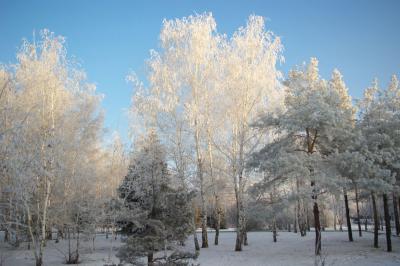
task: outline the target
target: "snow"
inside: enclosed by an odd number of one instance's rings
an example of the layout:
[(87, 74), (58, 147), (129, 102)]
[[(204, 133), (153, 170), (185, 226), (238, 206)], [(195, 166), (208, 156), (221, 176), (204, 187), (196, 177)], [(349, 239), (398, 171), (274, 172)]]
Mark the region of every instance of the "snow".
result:
[[(202, 249), (199, 259), (200, 265), (222, 265), (237, 266), (241, 265), (252, 266), (264, 265), (275, 266), (296, 265), (300, 266), (305, 265), (309, 266), (314, 264), (314, 232), (309, 233), (306, 237), (290, 232), (278, 232), (278, 243), (272, 243), (272, 232), (248, 232), (249, 245), (241, 252), (233, 252), (235, 236), (233, 233), (220, 233), (220, 245), (216, 247), (213, 244), (214, 234), (209, 234), (209, 240), (211, 245), (209, 249)], [(394, 251), (390, 253), (385, 252), (385, 239), (384, 235), (380, 235), (379, 239), (381, 248), (377, 249), (373, 249), (373, 234), (368, 232), (364, 233), (362, 238), (358, 238), (358, 232), (353, 233), (354, 240), (353, 244), (347, 241), (347, 232), (322, 232), (322, 253), (326, 261), (325, 265), (338, 265), (343, 266), (356, 264), (365, 266), (382, 265), (400, 265), (400, 239), (397, 237), (393, 237), (393, 243)]]
[[(233, 251), (236, 233), (232, 232), (220, 232), (220, 246), (213, 246), (214, 233), (210, 232), (209, 237), (210, 248), (201, 250), (198, 261), (199, 265), (214, 266), (237, 266), (241, 265), (252, 266), (264, 265), (279, 266), (291, 265), (308, 266), (314, 264), (314, 236), (313, 231), (305, 237), (289, 232), (278, 232), (278, 243), (272, 243), (272, 232), (248, 232), (249, 245), (241, 252)], [(385, 237), (382, 233), (379, 238), (380, 248), (375, 250), (372, 246), (373, 240), (373, 233), (363, 232), (363, 237), (358, 237), (358, 232), (354, 232), (354, 243), (347, 242), (347, 232), (322, 232), (323, 248), (322, 252), (326, 262), (325, 265), (338, 265), (342, 266), (359, 265), (367, 266), (382, 265), (389, 266), (400, 265), (400, 237), (392, 238), (394, 250), (391, 254), (385, 251)], [(83, 265), (93, 266), (107, 263), (111, 240), (105, 238), (105, 235), (97, 235), (95, 244), (96, 250), (91, 253), (91, 242), (82, 242), (81, 256)], [(0, 247), (0, 263), (3, 257), (3, 266), (21, 266), (34, 265), (34, 259), (31, 251), (27, 250), (25, 244), (18, 249), (10, 248), (1, 242)], [(44, 265), (59, 266), (64, 265), (64, 257), (62, 253), (67, 251), (67, 242), (63, 241), (57, 244), (50, 240), (45, 250)], [(118, 260), (114, 255), (121, 243), (118, 236), (118, 241), (113, 241), (112, 261), (118, 264)], [(186, 244), (188, 248), (193, 247), (193, 242), (191, 237)], [(199, 233), (199, 241), (202, 238)]]

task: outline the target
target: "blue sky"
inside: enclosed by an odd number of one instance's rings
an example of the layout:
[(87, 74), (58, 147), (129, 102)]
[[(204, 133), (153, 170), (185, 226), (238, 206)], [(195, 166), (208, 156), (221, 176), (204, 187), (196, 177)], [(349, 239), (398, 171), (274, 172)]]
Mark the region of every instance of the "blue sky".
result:
[(354, 0), (350, 1), (315, 1), (311, 0), (283, 1), (166, 1), (79, 1), (75, 0), (63, 1), (38, 1), (0, 0), (0, 63), (16, 62), (15, 55), (23, 37), (31, 40), (33, 31), (47, 28), (54, 32), (67, 38), (68, 55), (78, 58), (88, 75), (89, 80), (97, 84), (98, 91), (106, 95), (103, 104), (106, 114), (105, 126), (111, 131), (118, 130), (126, 143), (128, 139), (128, 121), (126, 111), (129, 107), (132, 88), (124, 79), (132, 69), (144, 80), (146, 76), (145, 60), (149, 57), (149, 49), (159, 49), (158, 37), (163, 19), (179, 18), (196, 13), (211, 12), (216, 20), (218, 32), (230, 34), (245, 23), (248, 16), (254, 14), (264, 16), (267, 20), (267, 28), (282, 38), (285, 49), (284, 53), (285, 63), (277, 67), (285, 73), (293, 66), (309, 60), (313, 55), (319, 59), (321, 75), (327, 79), (335, 66), (341, 71), (353, 98), (361, 97), (363, 89), (369, 85), (374, 77), (378, 78), (383, 86), (386, 86), (392, 74), (400, 75), (400, 1), (393, 0), (371, 1)]

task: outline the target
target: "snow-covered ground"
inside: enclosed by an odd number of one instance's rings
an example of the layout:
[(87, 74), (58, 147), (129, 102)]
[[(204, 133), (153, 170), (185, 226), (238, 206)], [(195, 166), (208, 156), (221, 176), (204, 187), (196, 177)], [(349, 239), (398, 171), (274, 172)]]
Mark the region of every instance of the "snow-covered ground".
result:
[[(220, 236), (220, 246), (213, 246), (214, 233), (209, 233), (210, 248), (201, 250), (198, 261), (199, 265), (212, 266), (235, 266), (244, 265), (248, 266), (265, 265), (300, 265), (314, 265), (313, 247), (314, 241), (313, 231), (303, 238), (296, 234), (288, 232), (279, 232), (277, 244), (272, 242), (272, 234), (268, 232), (250, 232), (248, 236), (250, 245), (244, 248), (243, 252), (234, 252), (235, 232), (222, 232)], [(385, 250), (385, 239), (383, 233), (379, 239), (381, 248), (375, 250), (372, 246), (373, 234), (364, 232), (363, 238), (359, 238), (355, 231), (353, 244), (347, 241), (347, 232), (323, 232), (323, 256), (326, 260), (325, 265), (336, 265), (341, 266), (360, 265), (364, 266), (381, 265), (389, 266), (400, 265), (400, 238), (393, 236), (393, 252), (388, 254)], [(107, 261), (110, 248), (110, 239), (106, 239), (104, 235), (99, 235), (96, 240), (96, 250), (91, 252), (91, 242), (83, 242), (81, 254), (82, 261), (81, 265), (100, 266), (104, 265)], [(27, 250), (25, 245), (16, 250), (0, 244), (0, 257), (4, 258), (3, 266), (17, 266), (34, 265), (33, 253)], [(44, 265), (49, 266), (59, 266), (64, 265), (64, 254), (67, 249), (67, 242), (61, 242), (57, 244), (50, 240), (45, 252)], [(115, 264), (119, 261), (114, 256), (117, 247), (122, 243), (113, 241), (114, 248), (111, 258)], [(187, 242), (188, 249), (194, 245), (191, 237)]]
[[(245, 247), (243, 252), (233, 252), (235, 235), (234, 233), (221, 233), (220, 246), (211, 245), (209, 249), (202, 249), (199, 259), (200, 265), (224, 265), (235, 266), (244, 265), (248, 266), (269, 265), (274, 266), (299, 265), (314, 265), (314, 242), (315, 240), (313, 232), (305, 237), (289, 232), (279, 232), (277, 244), (272, 242), (272, 233), (268, 232), (248, 232), (249, 246)], [(361, 239), (354, 233), (354, 243), (347, 242), (347, 232), (323, 232), (322, 236), (323, 252), (322, 251), (326, 266), (333, 265), (343, 266), (358, 265), (366, 266), (379, 265), (391, 266), (400, 265), (400, 239), (397, 237), (393, 237), (393, 252), (388, 254), (385, 250), (385, 240), (384, 235), (380, 235), (380, 244), (381, 248), (377, 249), (372, 247), (373, 241), (373, 234), (369, 233), (364, 233)], [(209, 234), (209, 240), (211, 244), (213, 240), (214, 234)]]

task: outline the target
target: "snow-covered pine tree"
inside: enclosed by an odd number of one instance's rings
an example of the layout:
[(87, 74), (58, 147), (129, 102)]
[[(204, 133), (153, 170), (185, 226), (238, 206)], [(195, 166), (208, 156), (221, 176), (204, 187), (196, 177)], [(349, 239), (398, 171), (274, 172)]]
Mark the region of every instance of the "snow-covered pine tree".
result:
[[(334, 140), (339, 140), (344, 130), (348, 127), (353, 114), (351, 103), (349, 107), (348, 96), (344, 84), (341, 84), (341, 74), (334, 72), (332, 83), (320, 78), (317, 58), (311, 58), (310, 63), (302, 67), (291, 70), (286, 81), (285, 110), (280, 113), (267, 113), (254, 125), (262, 129), (271, 129), (276, 133), (281, 134), (272, 145), (279, 145), (298, 161), (302, 171), (301, 178), (303, 182), (310, 182), (313, 205), (314, 223), (316, 236), (315, 247), (315, 254), (319, 256), (321, 249), (321, 231), (318, 196), (322, 188), (328, 187), (335, 183), (325, 161), (326, 157), (336, 148)], [(259, 155), (270, 154), (271, 144), (267, 144), (261, 151)], [(269, 156), (260, 157), (261, 161), (270, 158)]]
[[(372, 192), (373, 202), (375, 195), (382, 195), (386, 228), (387, 252), (392, 251), (391, 238), (391, 230), (389, 209), (388, 202), (388, 194), (395, 192), (398, 188), (396, 185), (396, 176), (400, 171), (399, 158), (400, 136), (399, 138), (400, 115), (400, 88), (396, 76), (393, 76), (389, 86), (386, 90), (380, 89), (376, 80), (374, 82), (372, 86), (365, 91), (364, 98), (360, 103), (361, 115), (361, 120), (359, 124), (362, 134), (364, 143), (362, 151), (365, 157), (369, 159), (371, 163), (370, 168), (374, 169), (371, 178), (364, 180)], [(375, 228), (375, 237), (374, 246), (377, 247), (377, 228)]]
[(125, 245), (121, 247), (117, 255), (121, 261), (139, 265), (144, 264), (143, 257), (147, 257), (147, 265), (166, 265), (172, 261), (177, 265), (186, 265), (188, 259), (195, 259), (195, 254), (178, 250), (181, 245), (192, 230), (191, 220), (192, 220), (190, 195), (182, 191), (178, 191), (172, 187), (163, 146), (161, 145), (155, 132), (151, 129), (147, 136), (137, 143), (137, 150), (133, 154), (127, 175), (118, 189), (120, 198), (123, 199), (126, 210), (125, 216), (119, 216), (118, 223), (122, 232), (128, 236)]

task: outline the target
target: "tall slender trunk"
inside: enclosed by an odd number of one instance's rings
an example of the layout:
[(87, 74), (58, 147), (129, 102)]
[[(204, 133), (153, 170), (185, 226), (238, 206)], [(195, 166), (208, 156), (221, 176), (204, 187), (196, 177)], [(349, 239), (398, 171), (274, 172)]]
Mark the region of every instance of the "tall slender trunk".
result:
[[(304, 206), (306, 214), (306, 218), (305, 225), (308, 232), (312, 231), (311, 230), (310, 217), (308, 206), (308, 203), (304, 203), (305, 206)], [(306, 230), (304, 230), (304, 237), (306, 234)]]
[(376, 204), (376, 200), (375, 195), (372, 191), (371, 195), (373, 211), (374, 221), (374, 246), (375, 248), (379, 248), (378, 241), (378, 232), (379, 228), (378, 217), (378, 213)]
[(316, 237), (315, 240), (315, 255), (320, 255), (321, 249), (321, 228), (320, 221), (318, 204), (317, 199), (317, 195), (315, 185), (315, 181), (311, 181), (312, 193), (313, 204), (314, 224)]
[[(235, 167), (232, 173), (235, 173), (235, 186), (236, 206), (237, 212), (236, 221), (237, 223), (236, 236), (235, 251), (242, 251), (244, 223), (243, 202), (243, 197), (242, 199), (243, 194), (242, 187), (243, 186), (242, 173), (241, 171), (235, 171)], [(236, 178), (236, 173), (238, 173), (238, 175)], [(237, 177), (237, 181), (236, 183), (236, 179)]]
[(241, 223), (240, 218), (241, 220), (240, 208), (240, 200), (241, 199), (237, 198), (237, 203), (236, 202), (237, 207), (237, 211), (236, 220), (237, 224), (236, 225), (236, 236), (235, 251), (242, 251), (242, 244)]
[(397, 198), (394, 192), (393, 193), (393, 201), (394, 217), (395, 221), (396, 235), (399, 235), (400, 233), (400, 224), (398, 208), (397, 202)]
[[(200, 248), (197, 236), (196, 229), (197, 229), (196, 222), (196, 218), (195, 218), (196, 216), (195, 211), (194, 211), (193, 214), (193, 238), (196, 252), (197, 251), (201, 250), (200, 249)], [(194, 202), (192, 205), (193, 211), (194, 209), (195, 210), (195, 207)]]
[(360, 218), (359, 203), (358, 193), (357, 184), (355, 184), (355, 193), (356, 207), (357, 215), (358, 225), (359, 237), (362, 237), (361, 220)]
[(365, 231), (368, 231), (368, 221), (366, 217), (364, 222), (366, 223), (364, 223)]
[(154, 265), (153, 252), (148, 252), (147, 256), (148, 266), (152, 266)]
[[(32, 248), (37, 266), (40, 266), (42, 263), (41, 257), (40, 259), (37, 252), (37, 244), (32, 228), (32, 217), (29, 205), (27, 201), (25, 200), (24, 199), (24, 203), (26, 210), (27, 219), (28, 225), (28, 230), (31, 242), (32, 242)], [(27, 246), (30, 247), (30, 246), (31, 245)]]
[(80, 237), (79, 226), (78, 224), (76, 231), (77, 231), (76, 246), (76, 252), (75, 256), (74, 260), (75, 258), (75, 263), (78, 264), (79, 260), (79, 255), (80, 241)]
[(334, 201), (333, 216), (333, 221), (334, 231), (337, 231), (337, 203), (336, 196), (334, 196)]
[(294, 215), (295, 213), (294, 222), (294, 227), (293, 232), (296, 233), (297, 233), (297, 208), (295, 205), (294, 210)]
[(337, 227), (336, 222), (337, 224), (336, 219), (337, 221), (336, 217), (337, 218), (336, 216), (336, 212), (334, 212), (333, 219), (334, 232), (335, 231), (337, 231)]
[[(304, 210), (306, 209), (304, 205), (304, 199), (302, 203), (299, 197), (300, 193), (300, 182), (298, 178), (296, 178), (296, 182), (297, 200), (297, 221), (300, 233), (300, 234), (302, 237), (306, 235), (306, 223), (305, 212)], [(300, 207), (304, 206), (303, 207), (303, 208)]]
[(321, 230), (319, 216), (318, 204), (315, 200), (313, 209), (315, 224), (315, 232), (316, 236), (315, 243), (315, 255), (320, 255), (321, 249)]
[(272, 230), (273, 234), (273, 242), (277, 242), (277, 234), (276, 221), (275, 214), (273, 217), (273, 226)]
[[(220, 223), (220, 210), (218, 192), (216, 186), (215, 178), (214, 173), (214, 167), (213, 154), (212, 137), (211, 128), (209, 122), (209, 118), (207, 115), (207, 143), (209, 162), (209, 175), (211, 180), (213, 191), (213, 195), (215, 200), (214, 219), (216, 220), (215, 227), (216, 232), (215, 235), (214, 244), (218, 246)], [(208, 109), (208, 104), (207, 106), (207, 111)]]
[(215, 231), (216, 229), (214, 243), (216, 245), (220, 244), (219, 243), (219, 234), (220, 230), (221, 216), (221, 210), (219, 206), (219, 203), (218, 196), (216, 196), (216, 204), (218, 205), (216, 209), (216, 218)]
[(352, 230), (350, 216), (350, 214), (348, 202), (348, 197), (346, 189), (344, 189), (344, 198), (345, 206), (346, 216), (348, 232), (348, 237), (350, 242), (352, 242), (353, 241)]
[(201, 208), (201, 217), (202, 239), (202, 248), (208, 248), (207, 222), (207, 217), (205, 193), (205, 188), (203, 172), (203, 161), (202, 156), (200, 150), (200, 141), (199, 130), (198, 126), (197, 119), (195, 119), (195, 136), (197, 163), (197, 176), (200, 183)]
[(391, 234), (390, 213), (389, 215), (389, 211), (388, 200), (387, 194), (383, 194), (384, 215), (386, 233), (387, 251), (390, 252), (392, 251)]

